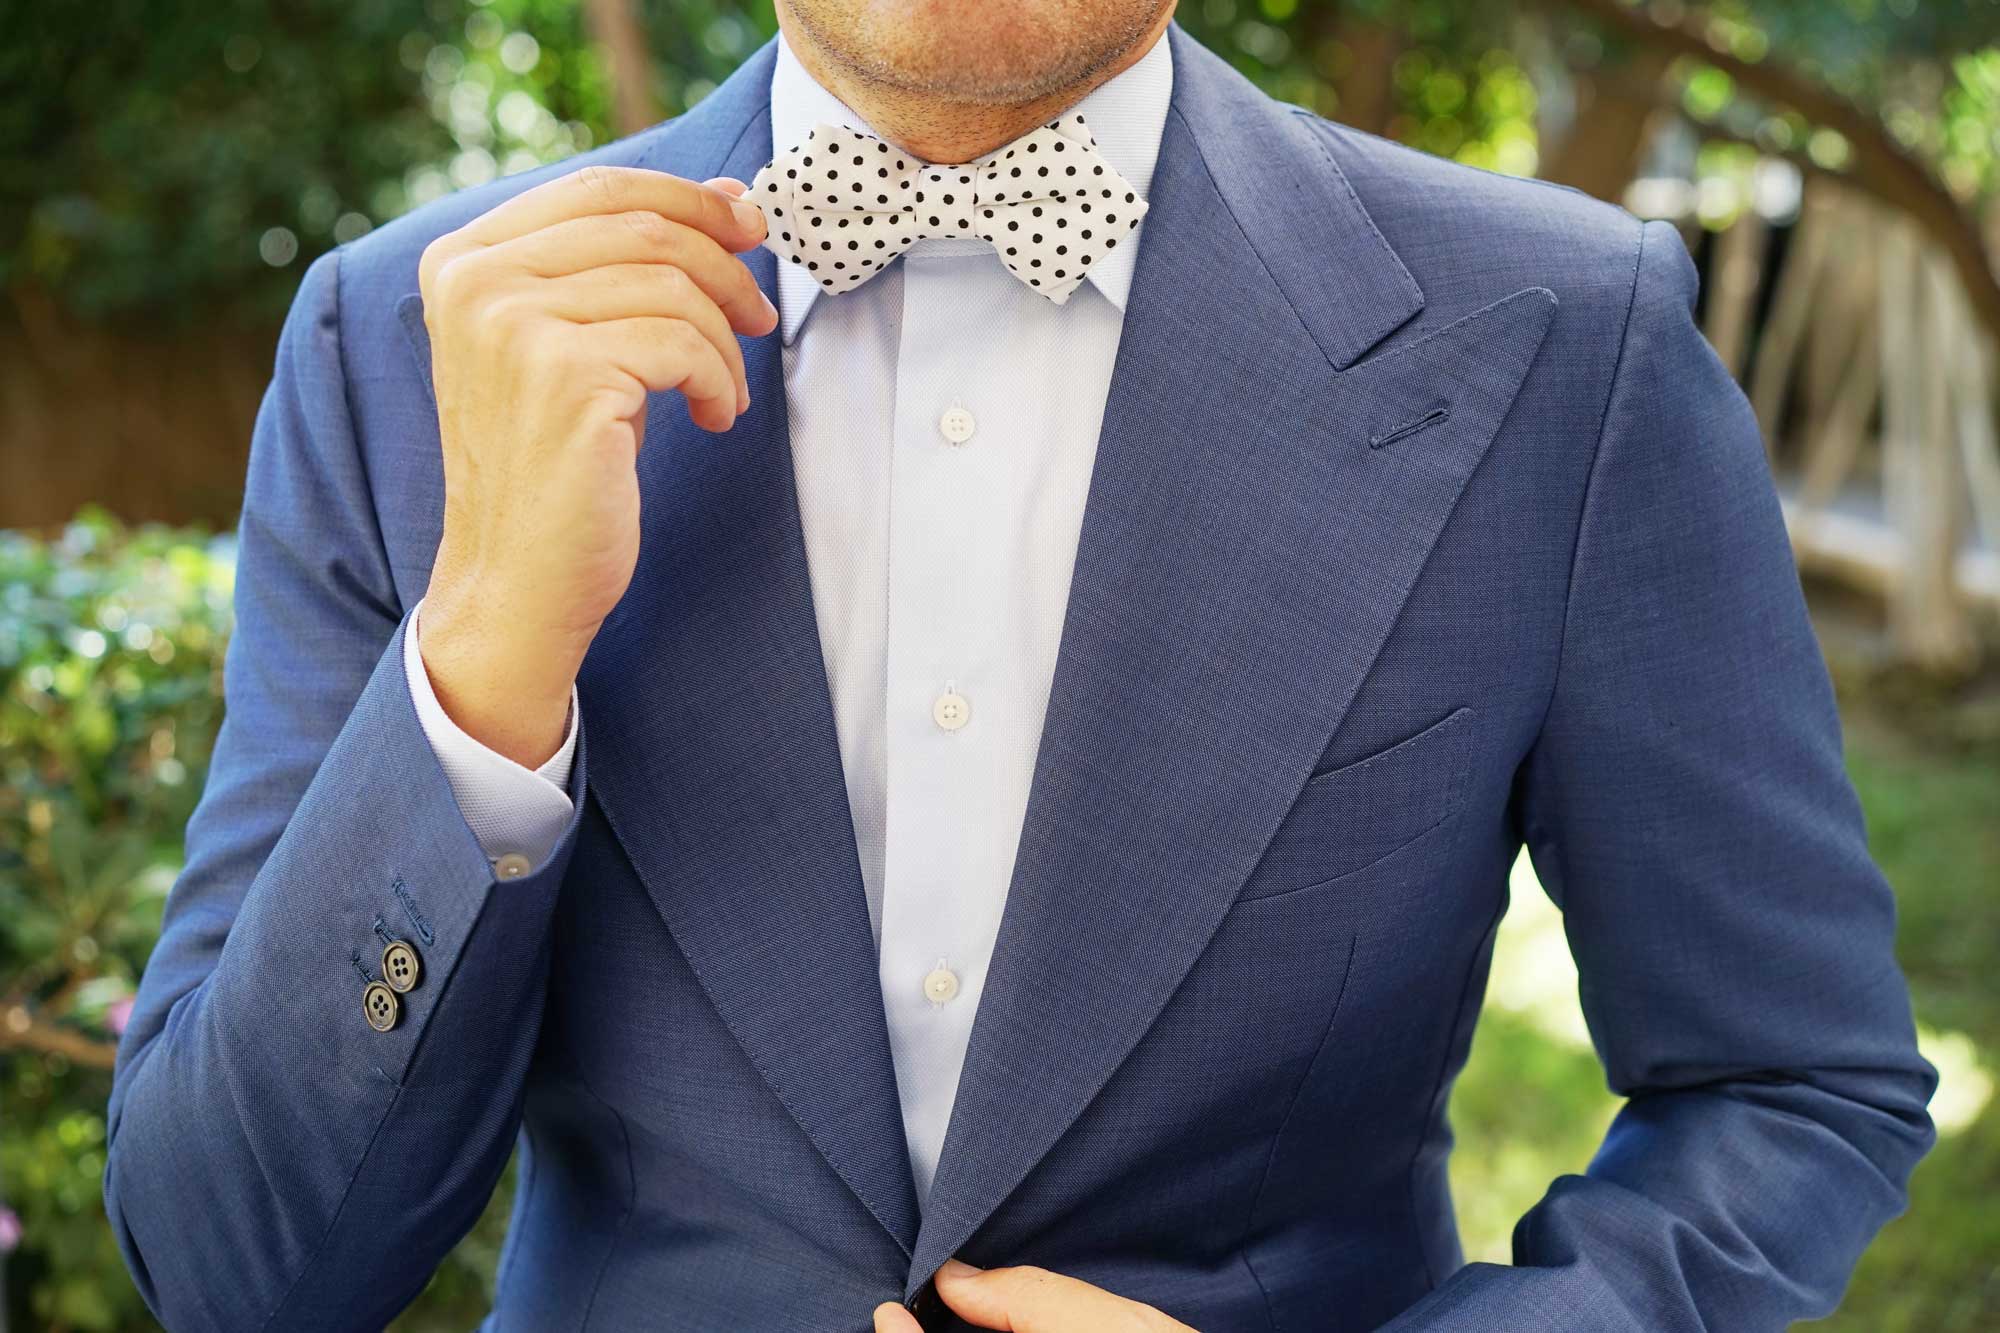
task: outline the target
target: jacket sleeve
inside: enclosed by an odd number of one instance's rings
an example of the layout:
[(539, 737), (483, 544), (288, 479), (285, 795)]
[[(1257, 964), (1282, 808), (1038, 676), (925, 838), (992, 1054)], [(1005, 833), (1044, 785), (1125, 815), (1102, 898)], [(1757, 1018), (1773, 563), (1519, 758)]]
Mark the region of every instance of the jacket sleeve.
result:
[(1893, 956), (1893, 896), (1868, 852), (1861, 810), (1843, 771), (1839, 723), (1752, 412), (1692, 321), (1696, 271), (1672, 228), (1647, 226), (1625, 338), (1580, 521), (1557, 687), (1518, 788), (1523, 834), (1544, 887), (1563, 912), (1589, 1029), (1613, 1090), (1628, 1099), (1584, 1175), (1563, 1175), (1513, 1232), (1514, 1266), (1469, 1264), (1388, 1326), (1397, 1332), (1520, 1329), (1774, 1331), (1834, 1309), (1863, 1247), (1906, 1203), (1906, 1179), (1934, 1138), (1926, 1107), (1937, 1076), (1916, 1050), (1907, 989)]
[[(436, 1264), (478, 1216), (510, 1153), (543, 1004), (551, 911), (576, 835), (576, 814), (544, 863), (502, 883), (466, 823), (414, 712), (402, 656), (405, 627), (351, 421), (341, 355), (339, 250), (311, 265), (281, 334), (273, 379), (257, 418), (240, 527), (234, 635), (225, 659), (225, 715), (202, 800), (188, 828), (186, 867), (175, 886), (120, 1049), (109, 1110), (105, 1202), (122, 1250), (147, 1304), (172, 1330), (378, 1328), (420, 1290)], [(365, 1021), (362, 972), (380, 978), (385, 935), (407, 941), (419, 954), (422, 976), (388, 1032)], [(577, 811), (583, 807), (585, 752), (580, 742), (570, 780)]]

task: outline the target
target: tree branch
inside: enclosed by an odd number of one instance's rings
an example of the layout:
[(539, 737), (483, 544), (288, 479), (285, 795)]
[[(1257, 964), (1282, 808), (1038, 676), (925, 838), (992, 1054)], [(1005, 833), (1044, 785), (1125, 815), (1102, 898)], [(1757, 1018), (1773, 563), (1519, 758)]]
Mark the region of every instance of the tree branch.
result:
[(1873, 177), (1827, 167), (1815, 161), (1802, 149), (1778, 149), (1758, 139), (1755, 135), (1717, 121), (1705, 120), (1690, 115), (1683, 103), (1669, 92), (1657, 88), (1648, 92), (1635, 86), (1627, 88), (1624, 95), (1687, 122), (1701, 139), (1738, 144), (1755, 150), (1762, 156), (1791, 163), (1804, 175), (1817, 177), (1883, 206), (1889, 212), (1904, 213), (1906, 201)]
[(36, 1016), (22, 1003), (8, 1007), (0, 1024), (0, 1050), (25, 1050), (64, 1057), (81, 1066), (106, 1070), (113, 1069), (116, 1055), (116, 1044), (94, 1040), (73, 1030), (49, 1024)]
[(1976, 221), (1924, 163), (1899, 144), (1875, 116), (1806, 77), (1773, 62), (1751, 62), (1712, 45), (1703, 30), (1701, 14), (1693, 13), (1678, 23), (1660, 23), (1647, 12), (1615, 0), (1559, 0), (1570, 9), (1590, 16), (1608, 29), (1643, 45), (1693, 58), (1723, 71), (1759, 99), (1793, 109), (1814, 123), (1842, 134), (1854, 150), (1855, 170), (1848, 174), (1876, 197), (1913, 219), (1948, 255), (1982, 324), (2000, 341), (2000, 279)]

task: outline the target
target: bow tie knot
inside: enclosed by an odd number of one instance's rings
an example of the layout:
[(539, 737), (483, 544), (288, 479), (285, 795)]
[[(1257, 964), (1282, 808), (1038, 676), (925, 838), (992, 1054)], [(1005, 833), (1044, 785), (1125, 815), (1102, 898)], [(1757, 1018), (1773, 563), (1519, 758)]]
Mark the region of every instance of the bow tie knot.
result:
[(769, 215), (765, 245), (785, 261), (805, 265), (828, 293), (846, 292), (866, 281), (919, 239), (976, 238), (991, 244), (1013, 276), (1058, 305), (1087, 277), (1089, 266), (1130, 234), (1148, 206), (1102, 156), (1079, 114), (1043, 126), (966, 164), (943, 165), (918, 162), (874, 135), (818, 123), (801, 145), (777, 156), (756, 173), (749, 194)]

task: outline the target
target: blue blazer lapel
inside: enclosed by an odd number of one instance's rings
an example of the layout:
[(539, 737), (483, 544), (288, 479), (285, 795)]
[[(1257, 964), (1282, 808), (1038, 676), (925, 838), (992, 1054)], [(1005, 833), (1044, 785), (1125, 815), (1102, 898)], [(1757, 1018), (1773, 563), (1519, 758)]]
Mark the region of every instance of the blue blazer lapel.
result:
[(1090, 490), (1057, 665), (1009, 898), (912, 1263), (911, 1292), (961, 1246), (973, 1262), (1010, 1262), (978, 1249), (976, 1232), (1103, 1086), (1153, 1021), (1213, 933), (1341, 721), (1467, 481), (1507, 412), (1547, 329), (1555, 298), (1536, 288), (1371, 359), (1361, 358), (1420, 312), (1424, 298), (1334, 165), (1317, 130), (1252, 87), (1173, 26), (1176, 84)]
[[(753, 406), (725, 436), (695, 429), (678, 394), (654, 395), (639, 461), (644, 521), (640, 559), (631, 587), (591, 648), (578, 685), (594, 753), (590, 788), (701, 985), (751, 1061), (832, 1168), (907, 1253), (915, 1239), (917, 1214), (865, 898), (811, 593), (789, 444), (780, 342), (770, 337), (743, 341)], [(718, 174), (748, 180), (771, 155), (768, 92), (774, 45), (767, 45), (710, 97), (659, 136), (647, 164), (699, 179)], [(762, 249), (744, 257), (774, 302), (774, 256)]]

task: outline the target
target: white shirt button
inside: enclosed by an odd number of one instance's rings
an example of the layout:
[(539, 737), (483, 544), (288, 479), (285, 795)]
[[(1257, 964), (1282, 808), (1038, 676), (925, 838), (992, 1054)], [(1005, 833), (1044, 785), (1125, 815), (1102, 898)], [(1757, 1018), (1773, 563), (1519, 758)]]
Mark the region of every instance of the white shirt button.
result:
[(964, 696), (949, 690), (936, 697), (933, 706), (933, 718), (937, 725), (946, 731), (955, 731), (966, 725), (970, 717), (970, 702)]
[(953, 407), (942, 414), (939, 423), (939, 430), (946, 440), (954, 444), (963, 444), (971, 438), (976, 428), (976, 422), (971, 413), (962, 407)]
[(941, 964), (926, 975), (923, 981), (923, 988), (926, 996), (933, 1004), (942, 1005), (955, 997), (959, 989), (959, 981), (954, 972)]
[(521, 878), (532, 872), (533, 866), (528, 857), (518, 853), (509, 853), (494, 859), (493, 866), (496, 877), (502, 880), (511, 880)]

